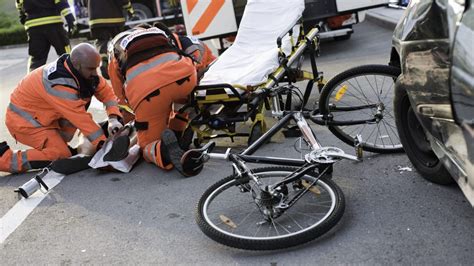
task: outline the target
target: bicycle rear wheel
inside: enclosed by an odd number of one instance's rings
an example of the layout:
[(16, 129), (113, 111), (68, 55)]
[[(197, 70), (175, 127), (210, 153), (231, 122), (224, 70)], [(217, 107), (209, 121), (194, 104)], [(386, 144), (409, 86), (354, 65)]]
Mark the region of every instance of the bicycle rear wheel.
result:
[[(196, 211), (196, 221), (202, 231), (210, 238), (222, 244), (236, 248), (254, 250), (271, 250), (285, 248), (305, 243), (314, 239), (328, 231), (340, 220), (343, 214), (345, 205), (343, 194), (339, 187), (332, 181), (324, 178), (319, 179), (312, 187), (310, 183), (316, 180), (314, 176), (306, 175), (292, 185), (287, 185), (278, 189), (289, 199), (296, 193), (310, 186), (307, 192), (280, 216), (266, 221), (262, 210), (257, 203), (262, 199), (255, 198), (251, 187), (255, 185), (254, 181), (247, 178), (237, 180), (235, 175), (231, 175), (211, 186), (203, 195), (199, 201)], [(251, 170), (265, 184), (273, 184), (296, 170), (291, 167), (265, 167)]]
[(319, 102), (320, 113), (326, 117), (331, 117), (333, 125), (329, 125), (330, 131), (337, 137), (349, 145), (354, 145), (354, 139), (357, 135), (361, 135), (363, 141), (362, 148), (367, 151), (382, 153), (389, 153), (402, 152), (403, 150), (396, 127), (393, 109), (393, 99), (395, 82), (400, 73), (400, 69), (398, 68), (386, 65), (364, 65), (347, 70), (337, 75), (328, 82), (323, 88)]

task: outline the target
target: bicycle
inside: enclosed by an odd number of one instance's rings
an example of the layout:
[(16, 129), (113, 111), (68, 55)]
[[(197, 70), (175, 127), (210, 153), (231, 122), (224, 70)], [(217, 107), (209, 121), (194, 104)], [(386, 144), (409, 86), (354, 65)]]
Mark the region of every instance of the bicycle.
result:
[[(191, 152), (200, 152), (204, 161), (211, 159), (223, 159), (231, 162), (234, 173), (209, 187), (200, 198), (196, 208), (196, 221), (200, 229), (210, 238), (222, 244), (240, 249), (261, 250), (281, 249), (305, 243), (314, 239), (328, 231), (342, 218), (345, 206), (344, 196), (341, 190), (331, 179), (333, 164), (341, 159), (362, 161), (362, 149), (360, 135), (354, 140), (357, 156), (347, 154), (339, 148), (322, 146), (305, 119), (318, 120), (311, 111), (282, 111), (283, 116), (277, 123), (241, 153), (233, 153), (229, 147), (225, 153), (212, 153), (215, 144), (210, 142), (200, 149)], [(311, 150), (302, 159), (282, 158), (251, 155), (275, 134), (290, 122), (294, 121), (302, 133), (302, 138)], [(263, 99), (280, 94), (285, 90), (290, 91), (292, 87), (284, 86), (263, 90), (260, 96)], [(270, 164), (279, 166), (251, 169), (245, 163)]]

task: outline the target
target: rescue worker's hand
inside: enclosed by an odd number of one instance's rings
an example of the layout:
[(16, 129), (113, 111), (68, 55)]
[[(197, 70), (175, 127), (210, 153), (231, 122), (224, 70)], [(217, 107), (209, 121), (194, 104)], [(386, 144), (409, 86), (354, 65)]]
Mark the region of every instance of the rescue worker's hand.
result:
[(70, 24), (68, 24), (68, 34), (69, 38), (71, 38), (75, 36), (78, 32), (78, 28), (76, 24), (74, 23)]
[(123, 126), (121, 122), (119, 121), (118, 120), (116, 116), (110, 116), (108, 120), (108, 130), (109, 136), (111, 136), (118, 132)]

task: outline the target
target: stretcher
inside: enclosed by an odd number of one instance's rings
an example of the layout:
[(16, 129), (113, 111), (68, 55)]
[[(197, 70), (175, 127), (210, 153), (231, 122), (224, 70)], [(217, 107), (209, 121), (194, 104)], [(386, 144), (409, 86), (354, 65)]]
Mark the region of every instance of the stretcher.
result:
[[(234, 44), (223, 53), (210, 67), (201, 80), (191, 96), (190, 103), (180, 110), (192, 109), (195, 113), (190, 120), (187, 128), (183, 134), (183, 141), (189, 144), (192, 138), (196, 147), (204, 141), (219, 137), (248, 137), (249, 145), (266, 131), (264, 112), (271, 109), (272, 115), (277, 117), (282, 115), (282, 109), (290, 108), (291, 95), (284, 95), (275, 94), (268, 97), (261, 97), (259, 91), (265, 88), (271, 88), (285, 82), (291, 84), (298, 81), (304, 80), (308, 81), (304, 95), (300, 92), (303, 105), (307, 102), (314, 84), (323, 85), (316, 66), (315, 59), (319, 40), (317, 26), (305, 34), (301, 21), (302, 13), (305, 7), (304, 0), (248, 0)], [(308, 72), (301, 70), (303, 54), (306, 50), (310, 56), (312, 71)], [(236, 123), (243, 123), (251, 121), (250, 133), (237, 132)]]

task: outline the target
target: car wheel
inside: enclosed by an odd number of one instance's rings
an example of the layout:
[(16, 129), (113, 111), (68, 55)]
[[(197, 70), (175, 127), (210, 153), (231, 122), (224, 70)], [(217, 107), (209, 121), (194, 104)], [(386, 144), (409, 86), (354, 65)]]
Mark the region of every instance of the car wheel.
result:
[(433, 151), (427, 138), (424, 130), (421, 124), (417, 118), (409, 100), (406, 90), (397, 88), (395, 92), (394, 105), (395, 120), (400, 140), (409, 159), (418, 172), (427, 180), (437, 184), (446, 185), (453, 183), (454, 181), (442, 163)]

